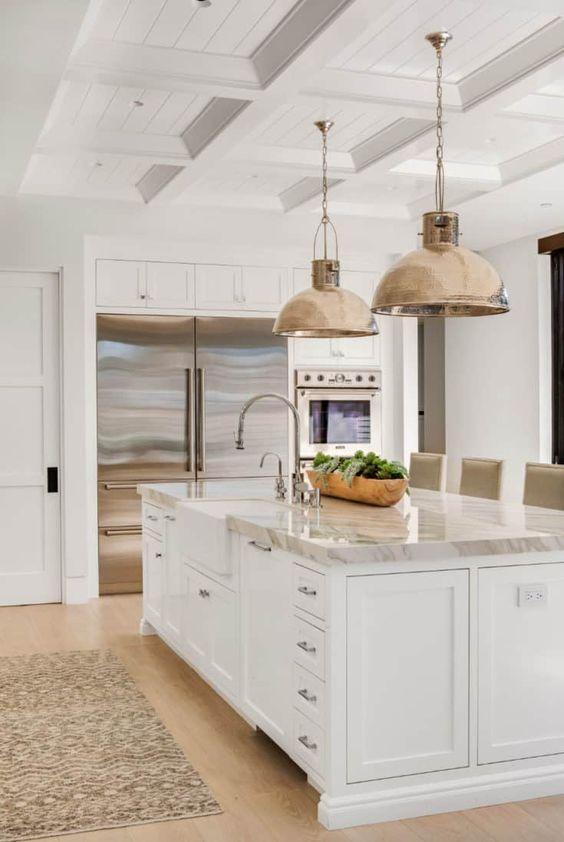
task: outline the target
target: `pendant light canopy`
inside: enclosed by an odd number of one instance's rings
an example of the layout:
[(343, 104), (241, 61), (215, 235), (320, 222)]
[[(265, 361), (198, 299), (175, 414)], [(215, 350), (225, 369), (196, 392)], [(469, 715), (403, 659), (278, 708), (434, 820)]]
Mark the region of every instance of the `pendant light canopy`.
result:
[(442, 58), (443, 48), (452, 36), (446, 31), (430, 33), (426, 38), (437, 51), (437, 132), (435, 196), (437, 210), (423, 214), (422, 247), (404, 256), (384, 274), (375, 292), (371, 310), (376, 313), (405, 316), (473, 316), (492, 315), (506, 312), (510, 309), (506, 290), (496, 270), (481, 256), (459, 245), (459, 214), (444, 210), (444, 181), (442, 113)]
[[(323, 177), (322, 182), (322, 217), (314, 238), (311, 280), (312, 286), (289, 299), (280, 312), (274, 325), (273, 334), (294, 337), (315, 337), (320, 338), (365, 336), (379, 334), (375, 319), (368, 306), (360, 297), (340, 286), (340, 266), (338, 256), (338, 246), (336, 230), (328, 215), (327, 206), (327, 134), (333, 123), (329, 121), (320, 121), (315, 124), (322, 134)], [(332, 230), (335, 240), (335, 258), (328, 258), (328, 226)], [(316, 243), (321, 230), (323, 239), (323, 258), (316, 258)]]

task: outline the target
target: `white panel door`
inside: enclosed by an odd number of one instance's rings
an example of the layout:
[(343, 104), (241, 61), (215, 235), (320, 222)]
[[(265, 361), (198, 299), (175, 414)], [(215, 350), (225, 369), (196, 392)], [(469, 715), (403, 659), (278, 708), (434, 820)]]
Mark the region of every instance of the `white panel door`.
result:
[(197, 265), (195, 269), (196, 299), (196, 307), (200, 309), (217, 310), (237, 310), (244, 309), (241, 291), (241, 268), (236, 266), (212, 265)]
[(190, 264), (159, 262), (148, 262), (146, 266), (147, 288), (147, 307), (152, 308), (165, 308), (169, 309), (182, 308), (194, 309), (195, 303), (194, 280), (194, 266)]
[(479, 571), (479, 763), (488, 763), (560, 753), (564, 752), (564, 563), (485, 569)]
[(101, 306), (132, 307), (146, 307), (146, 267), (144, 262), (123, 260), (105, 260), (101, 259), (96, 261), (96, 305)]
[(210, 619), (209, 662), (205, 669), (210, 679), (221, 689), (233, 698), (237, 698), (239, 683), (239, 645), (238, 612), (238, 595), (229, 589), (212, 581), (209, 577), (204, 577), (206, 581), (205, 589), (210, 593), (206, 600)]
[(273, 550), (262, 549), (241, 538), (244, 548), (242, 555), (241, 621), (242, 633), (242, 705), (248, 717), (283, 746), (291, 744), (292, 679), (291, 649), (292, 619), (291, 605), (292, 589), (292, 564), (287, 557)]
[(145, 532), (143, 536), (143, 591), (144, 617), (155, 629), (160, 630), (162, 626), (163, 600), (164, 574), (164, 543)]
[(288, 286), (286, 270), (278, 268), (250, 267), (242, 267), (242, 302), (245, 309), (270, 312), (277, 312), (288, 298)]
[(347, 732), (348, 783), (352, 783), (468, 766), (468, 574), (466, 570), (348, 577), (347, 588)]
[(58, 277), (55, 273), (0, 271), (0, 605), (12, 605), (61, 601), (60, 495), (56, 490), (48, 491), (47, 468), (58, 468), (60, 443), (59, 380)]
[(211, 619), (208, 603), (211, 591), (206, 586), (206, 580), (200, 573), (187, 564), (183, 564), (184, 590), (181, 623), (181, 645), (182, 651), (189, 662), (198, 669), (204, 670), (206, 663), (209, 659), (209, 653), (211, 629)]
[(185, 578), (183, 574), (183, 564), (180, 551), (180, 545), (175, 516), (172, 511), (167, 511), (164, 515), (163, 521), (164, 525), (164, 564), (163, 587), (163, 632), (173, 644), (180, 646), (181, 640), (182, 608), (185, 597)]

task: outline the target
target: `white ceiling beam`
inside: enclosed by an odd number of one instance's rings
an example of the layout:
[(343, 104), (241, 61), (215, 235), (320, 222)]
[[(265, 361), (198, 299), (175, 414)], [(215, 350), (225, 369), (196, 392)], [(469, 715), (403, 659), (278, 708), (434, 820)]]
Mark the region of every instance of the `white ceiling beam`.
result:
[[(284, 211), (287, 212), (303, 205), (315, 197), (319, 196), (322, 191), (322, 185), (320, 177), (305, 177), (281, 193), (278, 198)], [(338, 179), (332, 178), (327, 180), (329, 188), (341, 183)]]
[(73, 55), (65, 77), (106, 83), (109, 74), (116, 76), (126, 85), (136, 85), (171, 91), (170, 84), (175, 82), (183, 90), (194, 90), (217, 93), (218, 89), (243, 92), (258, 92), (262, 87), (252, 60), (243, 57), (218, 55), (152, 46), (132, 44), (104, 39), (92, 39), (83, 44)]
[[(413, 114), (421, 116), (421, 112), (426, 113), (436, 111), (436, 83), (432, 80), (403, 78), (365, 72), (356, 72), (338, 69), (325, 68), (316, 75), (312, 81), (302, 92), (302, 96), (317, 99), (337, 99), (366, 104), (408, 107), (413, 110)], [(458, 86), (450, 83), (443, 83), (443, 97), (445, 110), (457, 111), (462, 109), (462, 102)]]
[[(253, 143), (241, 143), (232, 150), (226, 157), (227, 161), (246, 165), (254, 168), (259, 167), (264, 167), (271, 170), (293, 170), (302, 175), (320, 175), (320, 151), (293, 147), (270, 146)], [(337, 177), (345, 177), (355, 172), (355, 166), (350, 153), (332, 150), (328, 150), (328, 165), (332, 174)]]
[(72, 126), (61, 128), (52, 128), (40, 138), (36, 150), (38, 154), (65, 155), (73, 154), (80, 157), (93, 157), (107, 155), (132, 156), (153, 163), (184, 165), (190, 161), (191, 157), (181, 137), (114, 131), (84, 129)]

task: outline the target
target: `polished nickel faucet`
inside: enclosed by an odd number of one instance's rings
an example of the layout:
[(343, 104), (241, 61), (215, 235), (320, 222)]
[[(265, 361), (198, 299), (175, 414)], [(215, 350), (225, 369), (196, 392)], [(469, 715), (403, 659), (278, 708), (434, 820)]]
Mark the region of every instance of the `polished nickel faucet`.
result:
[(300, 504), (318, 505), (319, 494), (312, 494), (306, 482), (300, 468), (299, 446), (300, 442), (300, 418), (294, 405), (285, 396), (275, 393), (265, 393), (251, 397), (243, 406), (240, 413), (237, 432), (235, 436), (236, 449), (244, 449), (244, 429), (245, 415), (252, 405), (259, 400), (269, 398), (277, 399), (283, 402), (291, 412), (294, 422), (294, 471), (292, 475), (292, 502)]

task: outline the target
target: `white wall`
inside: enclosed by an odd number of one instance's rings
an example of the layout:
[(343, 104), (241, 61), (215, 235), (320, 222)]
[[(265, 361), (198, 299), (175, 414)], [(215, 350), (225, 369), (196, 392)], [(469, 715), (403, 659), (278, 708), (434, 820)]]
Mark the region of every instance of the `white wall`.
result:
[(449, 463), (448, 488), (454, 491), (458, 488), (461, 457), (481, 456), (506, 459), (503, 499), (518, 501), (522, 500), (524, 462), (548, 460), (550, 424), (547, 420), (547, 391), (549, 387), (550, 346), (548, 258), (537, 256), (537, 238), (528, 237), (486, 250), (483, 254), (498, 270), (508, 289), (512, 310), (507, 314), (492, 317), (447, 319), (445, 350), (446, 449)]
[[(220, 211), (178, 207), (131, 206), (126, 204), (37, 197), (4, 198), (0, 198), (0, 262), (2, 266), (64, 268), (64, 287), (62, 311), (64, 342), (64, 518), (65, 592), (68, 600), (84, 600), (88, 593), (88, 572), (96, 562), (95, 527), (95, 471), (89, 456), (94, 435), (95, 413), (88, 376), (94, 362), (89, 336), (92, 316), (92, 275), (86, 270), (98, 248), (115, 255), (120, 249), (122, 256), (264, 265), (307, 266), (311, 256), (311, 245), (317, 217), (309, 213), (287, 215)], [(392, 254), (413, 248), (413, 226), (405, 222), (344, 218), (338, 222), (342, 268), (369, 270), (385, 266)], [(402, 384), (401, 397), (408, 413), (411, 407), (409, 390)], [(406, 338), (406, 355), (413, 343)]]

